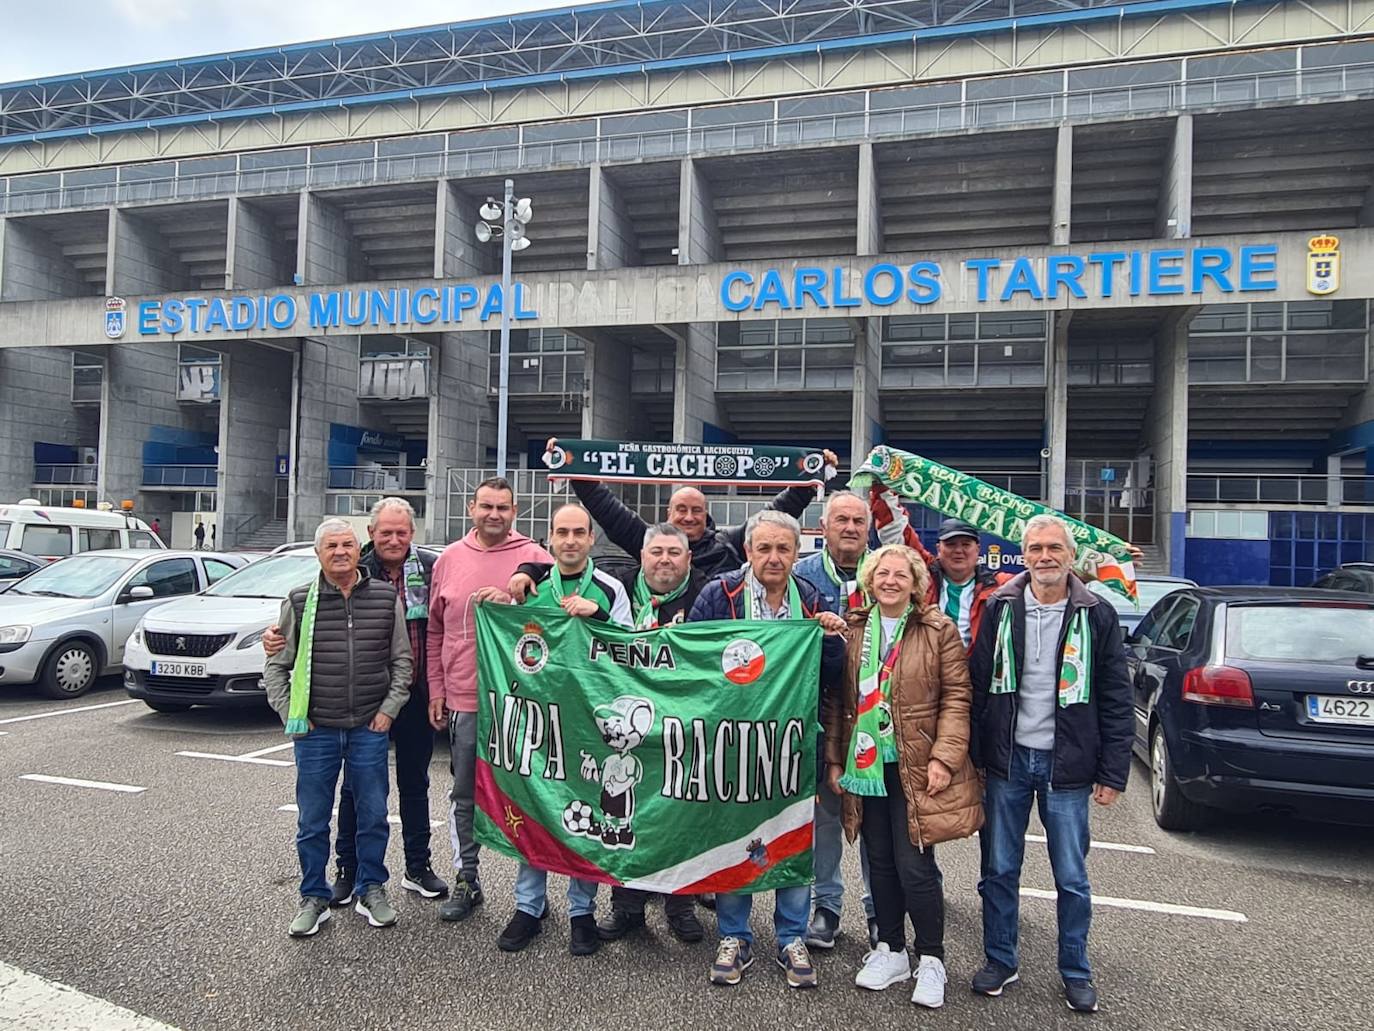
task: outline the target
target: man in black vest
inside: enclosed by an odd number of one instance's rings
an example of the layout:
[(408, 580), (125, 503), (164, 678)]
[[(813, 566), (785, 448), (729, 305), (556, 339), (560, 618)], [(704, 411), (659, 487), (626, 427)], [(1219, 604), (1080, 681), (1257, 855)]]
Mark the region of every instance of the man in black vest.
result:
[(340, 769), (346, 765), (345, 775), (353, 793), (356, 814), (357, 910), (374, 928), (395, 925), (398, 916), (384, 893), (388, 876), (384, 862), (389, 833), (387, 818), (389, 730), (409, 698), (413, 663), (403, 604), (393, 588), (359, 568), (360, 549), (356, 532), (345, 520), (327, 519), (315, 531), (315, 549), (322, 569), (319, 578), (292, 591), (282, 604), (279, 626), (286, 645), (267, 661), (263, 675), (267, 696), (294, 740), (298, 817), (297, 850), (302, 872), (300, 908), (288, 931), (294, 937), (312, 936), (329, 917), (330, 886), (326, 878), (330, 841), (330, 821)]

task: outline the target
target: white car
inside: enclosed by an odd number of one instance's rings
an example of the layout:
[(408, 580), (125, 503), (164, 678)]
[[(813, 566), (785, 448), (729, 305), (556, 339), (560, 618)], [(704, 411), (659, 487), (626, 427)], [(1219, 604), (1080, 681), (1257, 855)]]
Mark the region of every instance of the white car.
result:
[(260, 643), (265, 629), (278, 621), (282, 601), (293, 589), (310, 581), (319, 571), (319, 562), (313, 549), (271, 555), (250, 564), (200, 594), (159, 608), (144, 619), (131, 637), (124, 652), (124, 684), (131, 697), (143, 700), (156, 711), (181, 713), (193, 705), (232, 706), (261, 706), (267, 702), (262, 680), (265, 656)]
[(118, 671), (124, 659), (127, 640), (144, 615), (180, 596), (192, 595), (246, 564), (242, 557), (208, 552), (187, 552), (141, 549), (106, 549), (64, 558), (26, 575), (0, 597), (0, 685), (38, 683), (45, 694), (58, 698), (76, 697), (88, 691), (102, 673)]

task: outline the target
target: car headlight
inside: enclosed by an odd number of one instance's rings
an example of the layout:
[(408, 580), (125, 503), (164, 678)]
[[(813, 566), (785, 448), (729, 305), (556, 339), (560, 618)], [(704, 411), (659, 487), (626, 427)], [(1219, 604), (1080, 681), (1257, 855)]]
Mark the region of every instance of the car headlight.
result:
[(260, 644), (267, 628), (264, 628), (256, 632), (249, 634), (242, 638), (236, 647), (240, 650), (246, 649)]
[(135, 628), (131, 634), (127, 642), (126, 647), (130, 645), (138, 647), (142, 647), (144, 642), (144, 630), (141, 621)]
[(31, 626), (17, 625), (0, 627), (0, 645), (7, 644), (19, 644), (26, 643), (30, 638), (32, 631)]

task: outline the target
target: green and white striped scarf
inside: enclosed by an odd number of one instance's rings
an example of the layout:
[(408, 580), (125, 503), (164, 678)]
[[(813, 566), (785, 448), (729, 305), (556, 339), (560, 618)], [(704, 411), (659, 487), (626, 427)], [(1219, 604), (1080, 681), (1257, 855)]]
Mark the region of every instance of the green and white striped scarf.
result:
[(313, 646), (313, 634), (320, 588), (320, 578), (317, 574), (311, 584), (304, 605), (297, 636), (297, 650), (291, 674), (288, 718), (285, 725), (285, 734), (289, 736), (303, 736), (309, 732), (308, 710)]
[(649, 586), (641, 568), (636, 576), (632, 598), (633, 620), (633, 629), (640, 630), (654, 629), (660, 626), (659, 611), (662, 606), (671, 602), (682, 596), (687, 589), (691, 579), (690, 570), (679, 585), (666, 593), (654, 593)]
[[(1057, 692), (1059, 708), (1088, 702), (1090, 698), (1090, 677), (1092, 666), (1092, 643), (1086, 608), (1080, 608), (1073, 614), (1065, 641)], [(1012, 627), (1012, 603), (1003, 604), (998, 621), (990, 693), (995, 694), (1015, 693), (1018, 689)]]

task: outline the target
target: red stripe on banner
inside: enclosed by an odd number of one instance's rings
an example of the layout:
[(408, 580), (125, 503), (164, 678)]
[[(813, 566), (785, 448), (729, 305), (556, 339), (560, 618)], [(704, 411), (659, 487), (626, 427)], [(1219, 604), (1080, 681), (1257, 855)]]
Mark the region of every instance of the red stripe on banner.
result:
[[(503, 793), (497, 785), (488, 763), (478, 760), (475, 772), (475, 802), (530, 866), (586, 880), (615, 885), (621, 882), (577, 853), (571, 850)], [(516, 822), (517, 829), (512, 829), (511, 822)]]
[(857, 703), (856, 712), (856, 716), (861, 715), (877, 707), (882, 698), (882, 694), (881, 690), (875, 690), (864, 695), (861, 695)]
[(809, 822), (802, 826), (787, 832), (767, 844), (768, 866), (761, 867), (748, 858), (734, 866), (719, 870), (691, 884), (678, 889), (677, 894), (732, 893), (742, 891), (779, 863), (811, 848), (813, 840), (813, 824)]

